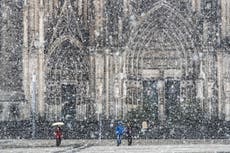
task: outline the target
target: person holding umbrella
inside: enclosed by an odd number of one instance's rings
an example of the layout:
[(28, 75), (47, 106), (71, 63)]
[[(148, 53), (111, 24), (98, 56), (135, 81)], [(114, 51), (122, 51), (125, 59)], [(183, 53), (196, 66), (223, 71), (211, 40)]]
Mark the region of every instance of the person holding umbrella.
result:
[(62, 137), (63, 137), (61, 128), (58, 126), (55, 131), (54, 133), (56, 140), (56, 146), (60, 146)]
[(63, 137), (62, 131), (60, 127), (61, 125), (65, 125), (64, 124), (63, 122), (56, 122), (58, 123), (53, 123), (52, 126), (57, 126), (55, 131), (54, 134), (56, 141), (56, 146), (60, 146), (62, 137)]

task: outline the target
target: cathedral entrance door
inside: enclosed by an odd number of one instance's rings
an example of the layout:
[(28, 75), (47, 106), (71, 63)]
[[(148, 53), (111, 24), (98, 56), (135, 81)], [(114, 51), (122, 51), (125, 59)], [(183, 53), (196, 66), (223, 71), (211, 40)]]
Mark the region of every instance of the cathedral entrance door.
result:
[(76, 113), (76, 89), (75, 85), (71, 84), (62, 84), (61, 88), (62, 104), (62, 111), (61, 109), (62, 114), (62, 118), (64, 118), (64, 120), (71, 120), (75, 119)]
[(165, 80), (165, 108), (166, 122), (169, 123), (174, 123), (179, 122), (180, 118), (181, 114), (180, 116), (181, 111), (180, 106), (180, 81), (178, 80), (169, 79)]
[(153, 121), (157, 121), (158, 119), (158, 94), (157, 85), (157, 81), (153, 80), (144, 80), (143, 83), (143, 108), (146, 114), (147, 118)]

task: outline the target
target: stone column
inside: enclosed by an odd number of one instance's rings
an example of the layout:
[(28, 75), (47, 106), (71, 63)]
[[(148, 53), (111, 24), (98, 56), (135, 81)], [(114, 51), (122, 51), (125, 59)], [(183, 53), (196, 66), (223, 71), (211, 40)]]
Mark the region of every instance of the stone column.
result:
[(223, 87), (222, 86), (223, 91), (222, 95), (223, 97), (223, 108), (224, 116), (226, 121), (230, 121), (230, 60), (229, 62), (230, 55), (227, 53), (223, 53), (223, 68), (222, 66), (223, 73), (222, 71), (223, 75), (222, 79)]
[(191, 0), (192, 2), (193, 11), (197, 12), (201, 11), (200, 8), (201, 8), (200, 4), (201, 6), (201, 1), (199, 0)]
[(223, 84), (223, 74), (222, 76), (223, 72), (223, 54), (221, 50), (217, 55), (217, 62), (218, 68), (217, 72), (218, 86), (219, 87), (218, 90), (218, 109), (219, 115), (218, 113), (219, 119), (223, 119), (224, 117), (224, 100), (223, 93), (224, 95)]
[(104, 0), (94, 0), (95, 12), (95, 27), (94, 34), (96, 39), (99, 39), (99, 40), (96, 41), (100, 41), (97, 43), (100, 43), (101, 40), (100, 39), (103, 39), (99, 36), (103, 36), (103, 24), (104, 16), (103, 18), (104, 4)]
[(204, 81), (205, 77), (206, 77), (204, 72), (203, 69), (203, 54), (201, 53), (199, 54), (200, 58), (199, 57), (200, 61), (200, 69), (198, 73), (199, 73), (198, 79), (196, 81), (196, 99), (198, 100), (202, 110), (204, 113)]
[(110, 114), (110, 93), (109, 95), (110, 91), (110, 74), (109, 76), (110, 72), (110, 51), (111, 50), (107, 49), (105, 51), (105, 64), (104, 62), (105, 66), (105, 90), (106, 88), (105, 93), (105, 104), (106, 102), (105, 115), (106, 119), (108, 119)]
[(103, 58), (105, 58), (100, 54), (98, 53), (94, 56), (96, 56), (95, 63), (95, 75), (96, 79), (95, 84), (96, 95), (95, 99), (96, 97), (97, 112), (98, 116), (102, 114), (103, 113), (102, 110), (104, 103), (104, 92), (103, 94), (104, 90), (104, 84), (103, 80), (104, 81), (103, 77), (104, 73), (104, 62)]
[(124, 9), (124, 16), (128, 16), (130, 13), (130, 0), (125, 0), (123, 1)]
[(203, 87), (204, 89), (203, 85), (203, 81), (204, 82), (202, 78), (201, 78), (197, 80), (196, 81), (196, 87), (197, 87), (196, 91), (197, 95), (196, 96), (196, 100), (199, 101), (199, 105), (201, 106), (202, 112), (203, 110), (203, 105), (204, 107), (203, 102), (203, 95), (204, 97), (203, 92)]
[(30, 99), (30, 95), (29, 76), (28, 72), (29, 72), (29, 42), (29, 31), (28, 33), (29, 25), (29, 6), (27, 2), (28, 1), (24, 1), (23, 18), (23, 49), (23, 87), (26, 99), (28, 100)]
[[(43, 47), (44, 38), (43, 17), (43, 2), (42, 1), (32, 0), (28, 3), (29, 10), (28, 15), (29, 15), (29, 19), (27, 23), (26, 24), (26, 20), (24, 24), (26, 27), (23, 29), (27, 30), (26, 36), (24, 36), (24, 42), (27, 46), (28, 43), (29, 51), (29, 57), (25, 49), (24, 58), (24, 69), (25, 67), (24, 74), (24, 78), (27, 85), (29, 87), (32, 83), (32, 76), (35, 75), (36, 80), (34, 80), (36, 83), (35, 100), (36, 104), (36, 113), (42, 115), (44, 112), (44, 99), (43, 101), (44, 95), (44, 90), (43, 66), (44, 54), (43, 56), (44, 50), (44, 45)], [(28, 59), (28, 64), (27, 61), (27, 57)], [(32, 95), (32, 93), (29, 94)]]
[(218, 86), (217, 73), (217, 60), (216, 53), (213, 48), (214, 47), (209, 46), (208, 47), (204, 49), (205, 54), (204, 55), (205, 69), (207, 76), (204, 80), (205, 88), (206, 89), (205, 94), (204, 96), (206, 97), (204, 105), (205, 107), (205, 111), (204, 111), (207, 118), (212, 119), (214, 119), (218, 117), (218, 91), (217, 84)]
[[(225, 106), (224, 110), (225, 108), (224, 112), (225, 110), (225, 119), (226, 121), (230, 121), (230, 91), (229, 91), (227, 92), (226, 93)], [(229, 88), (230, 90), (230, 84), (228, 84), (228, 86), (227, 84), (225, 88)]]
[(166, 118), (165, 115), (165, 81), (163, 79), (159, 79), (161, 80), (158, 80), (157, 89), (158, 87), (158, 103), (159, 101), (158, 106), (159, 117), (158, 117), (161, 122), (161, 124), (164, 124)]
[(40, 4), (37, 3), (38, 11), (38, 31), (39, 35), (38, 42), (39, 40), (38, 57), (38, 111), (40, 115), (40, 116), (44, 116), (45, 111), (44, 106), (45, 108), (44, 97), (45, 80), (44, 77), (44, 7), (43, 0), (40, 0)]
[(78, 0), (78, 13), (80, 17), (83, 13), (83, 0)]
[(118, 80), (119, 82), (118, 78), (115, 78), (114, 83), (114, 107), (115, 105), (114, 109), (115, 113), (114, 112), (115, 118), (116, 119), (120, 119), (121, 113), (120, 114), (121, 110), (121, 106), (119, 100), (119, 93), (120, 95), (119, 90), (119, 84)]
[(222, 21), (221, 26), (221, 31), (223, 38), (227, 36), (230, 36), (230, 1), (228, 0), (221, 0), (221, 23)]
[[(28, 99), (31, 106), (31, 112), (32, 110), (32, 106), (35, 107), (33, 111), (35, 112), (34, 116), (37, 112), (37, 96), (36, 98), (37, 92), (36, 88), (37, 84), (37, 63), (38, 65), (37, 56), (38, 38), (38, 31), (36, 31), (35, 24), (36, 26), (36, 21), (37, 17), (35, 17), (37, 12), (36, 11), (36, 4), (35, 0), (26, 1), (28, 2), (28, 21), (27, 19), (28, 27), (27, 31), (26, 31), (28, 35), (27, 39), (28, 47), (28, 53), (26, 53), (25, 54), (25, 60), (27, 55), (28, 54), (28, 63), (26, 63), (25, 67), (27, 71), (23, 71), (26, 72), (23, 74), (28, 75), (23, 79), (29, 79), (25, 81), (27, 82), (27, 90), (29, 91), (28, 95)], [(33, 96), (33, 100), (32, 102), (32, 98)], [(33, 79), (34, 77), (34, 81)]]

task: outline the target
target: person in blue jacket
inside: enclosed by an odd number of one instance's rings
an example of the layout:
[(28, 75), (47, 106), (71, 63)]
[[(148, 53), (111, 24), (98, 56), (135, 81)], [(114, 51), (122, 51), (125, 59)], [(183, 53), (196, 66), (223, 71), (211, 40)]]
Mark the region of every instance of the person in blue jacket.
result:
[(118, 122), (118, 126), (117, 124), (116, 129), (117, 142), (117, 146), (119, 146), (121, 143), (122, 136), (124, 132), (124, 128), (121, 122)]

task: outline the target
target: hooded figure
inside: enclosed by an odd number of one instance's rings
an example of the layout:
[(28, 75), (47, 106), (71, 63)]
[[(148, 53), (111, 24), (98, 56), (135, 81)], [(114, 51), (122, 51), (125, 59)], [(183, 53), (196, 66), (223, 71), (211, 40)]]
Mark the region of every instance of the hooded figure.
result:
[(127, 126), (126, 131), (128, 143), (128, 145), (131, 145), (132, 143), (132, 128), (130, 123), (128, 123)]
[(124, 132), (124, 128), (121, 122), (118, 122), (118, 126), (117, 124), (116, 129), (117, 142), (117, 146), (119, 146), (121, 143), (122, 136)]

